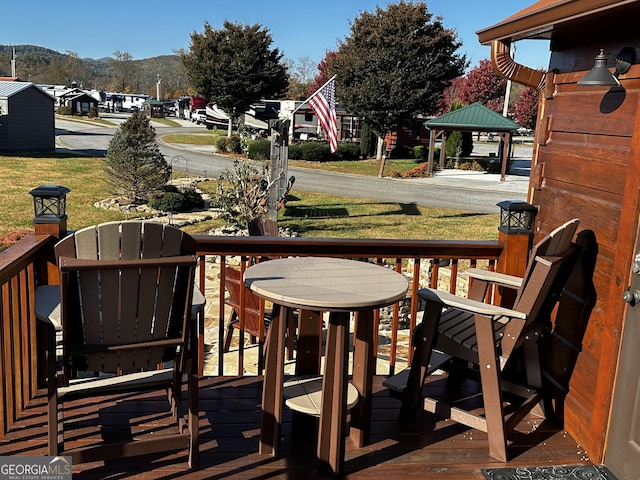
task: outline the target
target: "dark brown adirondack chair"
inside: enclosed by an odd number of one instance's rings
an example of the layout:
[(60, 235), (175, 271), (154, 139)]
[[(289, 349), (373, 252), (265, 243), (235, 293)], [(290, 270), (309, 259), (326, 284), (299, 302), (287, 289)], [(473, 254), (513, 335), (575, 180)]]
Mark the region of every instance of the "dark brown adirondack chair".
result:
[[(257, 339), (263, 340), (270, 324), (270, 310), (265, 310), (263, 301), (243, 285), (242, 272), (227, 265), (224, 270), (225, 274), (225, 286), (229, 294), (225, 298), (225, 303), (232, 308), (231, 314), (227, 323), (227, 330), (225, 336), (223, 352), (228, 352), (231, 345), (234, 329), (240, 330), (240, 319), (242, 291), (244, 291), (245, 306), (244, 331), (250, 335), (251, 343), (256, 343)], [(247, 227), (250, 236), (276, 237), (279, 235), (277, 222), (261, 216), (249, 221)], [(287, 324), (286, 348), (289, 360), (293, 358), (295, 327), (295, 319), (292, 312)], [(249, 257), (248, 264), (253, 264), (259, 261), (268, 261), (269, 257)]]
[(244, 285), (241, 271), (226, 265), (224, 269), (225, 279), (225, 287), (228, 293), (225, 303), (232, 308), (226, 331), (223, 352), (228, 352), (231, 345), (234, 329), (241, 329), (240, 318), (240, 314), (242, 306), (241, 300), (244, 292), (244, 321), (243, 328), (244, 332), (250, 335), (252, 343), (255, 343), (257, 339), (264, 339), (267, 330), (270, 323), (270, 317), (264, 311), (264, 304), (261, 305), (260, 299)]
[[(475, 286), (472, 293), (478, 298), (483, 299), (488, 283), (500, 283), (503, 287), (518, 289), (512, 308), (502, 307), (432, 289), (422, 289), (417, 293), (426, 303), (423, 320), (414, 333), (414, 357), (410, 370), (384, 383), (402, 399), (400, 421), (412, 422), (422, 402), (424, 409), (488, 433), (489, 454), (498, 460), (508, 461), (507, 436), (527, 414), (543, 400), (538, 341), (568, 277), (577, 252), (571, 243), (579, 222), (575, 219), (561, 226), (534, 247), (523, 278), (488, 272), (472, 271)], [(423, 399), (423, 388), (428, 375), (438, 368), (449, 370), (457, 365), (472, 366), (472, 372), (479, 373), (484, 411), (478, 414), (428, 396), (430, 384), (426, 383), (427, 396)], [(508, 409), (504, 402), (509, 397)]]
[[(112, 222), (80, 230), (59, 242), (55, 248), (60, 276), (62, 336), (62, 368), (57, 370), (55, 345), (50, 345), (48, 378), (49, 408), (49, 455), (71, 455), (75, 464), (125, 456), (187, 449), (189, 467), (198, 468), (198, 377), (196, 365), (197, 343), (191, 315), (196, 260), (194, 239), (175, 228), (149, 222)], [(72, 399), (98, 397), (103, 394), (164, 390), (168, 395), (168, 409), (177, 423), (177, 430), (168, 435), (148, 434), (138, 438), (131, 432), (131, 437), (115, 443), (108, 440), (77, 449), (65, 442), (64, 402)], [(186, 405), (182, 400), (182, 386), (185, 375), (188, 383)], [(107, 433), (109, 424), (102, 427)]]
[[(244, 290), (244, 306), (245, 312), (243, 326), (244, 331), (250, 335), (251, 343), (256, 343), (257, 339), (264, 340), (270, 321), (270, 312), (264, 312), (264, 303), (248, 289), (243, 285), (242, 272), (229, 266), (225, 266), (224, 270), (225, 278), (225, 287), (228, 293), (224, 303), (232, 308), (227, 325), (224, 343), (223, 352), (228, 352), (231, 345), (233, 333), (235, 329), (241, 330), (240, 319), (240, 314), (242, 306), (241, 300)], [(278, 223), (261, 216), (253, 219), (247, 223), (248, 232), (250, 236), (257, 236), (278, 237)], [(250, 256), (248, 260), (249, 266), (259, 260), (269, 260), (265, 258), (258, 259)]]
[(247, 226), (249, 235), (251, 236), (255, 236), (278, 237), (279, 234), (277, 221), (271, 220), (261, 216), (255, 218), (248, 222)]

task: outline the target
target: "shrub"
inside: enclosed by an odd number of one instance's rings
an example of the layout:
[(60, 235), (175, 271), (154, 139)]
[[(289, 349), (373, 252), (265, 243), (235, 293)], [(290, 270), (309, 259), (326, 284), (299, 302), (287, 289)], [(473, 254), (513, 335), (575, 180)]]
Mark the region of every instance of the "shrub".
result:
[(154, 209), (166, 212), (181, 212), (186, 211), (185, 206), (184, 197), (181, 193), (177, 192), (166, 192), (161, 197), (152, 199), (149, 202), (149, 206)]
[(224, 153), (229, 151), (228, 142), (228, 137), (217, 137), (215, 140), (215, 146), (218, 152)]
[(376, 145), (377, 137), (373, 131), (366, 122), (363, 122), (361, 132), (360, 154), (365, 159), (375, 154)]
[(472, 153), (473, 149), (472, 132), (464, 132), (454, 131), (448, 135), (446, 143), (446, 156), (450, 158), (457, 157), (467, 157)]
[(307, 142), (303, 142), (300, 146), (302, 159), (309, 161), (314, 161), (319, 162), (327, 160), (330, 158), (330, 149), (328, 144), (314, 141)]
[(266, 139), (260, 139), (248, 142), (248, 158), (254, 160), (266, 160), (270, 159), (271, 153), (271, 144), (270, 140)]
[(186, 201), (186, 206), (188, 210), (199, 209), (204, 207), (204, 200), (201, 194), (194, 190), (187, 190), (182, 192), (181, 192), (184, 197)]
[(164, 192), (160, 197), (151, 199), (149, 202), (149, 206), (154, 209), (167, 212), (187, 212), (204, 206), (204, 201), (200, 193), (199, 193), (194, 190), (180, 191), (174, 186), (168, 185), (163, 188)]
[(405, 145), (398, 145), (392, 149), (390, 153), (389, 158), (397, 159), (402, 158), (414, 158), (412, 148)]
[(228, 137), (227, 142), (227, 147), (229, 152), (234, 153), (240, 154), (243, 153), (241, 136), (237, 135), (233, 135), (230, 137)]
[(360, 147), (359, 143), (351, 142), (343, 142), (338, 144), (337, 151), (333, 155), (338, 157), (338, 159), (343, 160), (358, 160), (360, 157)]
[(64, 106), (59, 106), (57, 109), (57, 113), (60, 115), (72, 115), (72, 110), (70, 106), (62, 105)]
[(291, 143), (288, 147), (288, 158), (294, 160), (301, 160), (302, 158), (302, 152), (301, 148), (300, 143)]
[(428, 150), (424, 145), (418, 145), (413, 147), (413, 158), (418, 159), (426, 159)]
[(403, 177), (407, 178), (426, 177), (427, 175), (428, 166), (428, 162), (424, 162), (413, 168), (407, 171), (403, 174)]

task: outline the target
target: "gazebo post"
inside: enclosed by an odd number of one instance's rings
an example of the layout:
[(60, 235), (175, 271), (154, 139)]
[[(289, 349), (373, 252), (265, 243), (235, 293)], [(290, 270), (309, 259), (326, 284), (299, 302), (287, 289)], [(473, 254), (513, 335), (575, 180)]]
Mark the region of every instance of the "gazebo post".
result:
[(442, 171), (443, 170), (445, 165), (446, 149), (447, 139), (446, 131), (445, 130), (441, 130), (440, 129), (439, 134), (442, 138), (441, 143), (441, 148), (439, 162), (439, 167)]
[(433, 163), (434, 157), (435, 141), (435, 137), (434, 130), (429, 129), (429, 144), (428, 161), (427, 172), (429, 176), (433, 176)]
[(504, 182), (506, 178), (506, 170), (508, 162), (509, 154), (511, 146), (512, 134), (511, 132), (500, 132), (499, 135), (501, 139), (503, 148), (501, 150), (501, 174), (500, 181)]

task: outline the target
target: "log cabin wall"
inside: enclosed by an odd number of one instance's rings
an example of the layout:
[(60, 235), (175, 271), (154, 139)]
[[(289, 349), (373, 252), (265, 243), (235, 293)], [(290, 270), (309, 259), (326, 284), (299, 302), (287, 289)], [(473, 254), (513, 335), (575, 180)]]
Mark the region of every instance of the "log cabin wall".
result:
[[(576, 82), (593, 66), (595, 56), (602, 47), (614, 55), (624, 46), (636, 47), (636, 57), (640, 52), (640, 34), (619, 33), (613, 42), (610, 25), (607, 33), (574, 36), (553, 41), (546, 92), (541, 98), (530, 184), (529, 201), (538, 207), (537, 230), (541, 236), (569, 218), (578, 217), (581, 221), (580, 229), (592, 230), (595, 235), (598, 251), (593, 279), (597, 299), (589, 320), (569, 387), (564, 414), (565, 427), (587, 452), (593, 462), (602, 462), (625, 310), (621, 297), (629, 282), (629, 273), (634, 252), (637, 227), (640, 177), (640, 121), (637, 116), (640, 88), (640, 65), (633, 65), (629, 73), (620, 78), (623, 88), (577, 86)], [(566, 38), (577, 38), (574, 44)]]

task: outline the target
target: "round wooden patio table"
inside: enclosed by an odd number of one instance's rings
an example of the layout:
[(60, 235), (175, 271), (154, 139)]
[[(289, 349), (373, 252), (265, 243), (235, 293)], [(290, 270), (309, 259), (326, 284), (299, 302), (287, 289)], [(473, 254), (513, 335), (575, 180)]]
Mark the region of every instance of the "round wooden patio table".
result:
[(408, 283), (406, 278), (393, 270), (367, 262), (323, 257), (297, 257), (266, 261), (250, 267), (245, 271), (245, 283), (254, 293), (274, 303), (274, 313), (268, 334), (263, 391), (260, 442), (260, 453), (277, 455), (279, 450), (283, 399), (285, 321), (291, 308), (304, 310), (330, 312), (327, 328), (325, 367), (323, 378), (317, 453), (320, 470), (330, 469), (334, 474), (342, 474), (344, 461), (347, 406), (347, 386), (350, 312), (356, 312), (353, 376), (352, 381), (360, 396), (351, 413), (351, 437), (359, 447), (368, 441), (370, 428), (372, 385), (374, 370), (374, 331), (373, 310), (400, 301), (406, 294)]

